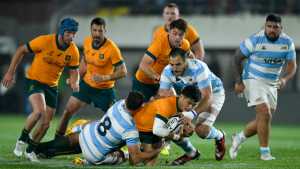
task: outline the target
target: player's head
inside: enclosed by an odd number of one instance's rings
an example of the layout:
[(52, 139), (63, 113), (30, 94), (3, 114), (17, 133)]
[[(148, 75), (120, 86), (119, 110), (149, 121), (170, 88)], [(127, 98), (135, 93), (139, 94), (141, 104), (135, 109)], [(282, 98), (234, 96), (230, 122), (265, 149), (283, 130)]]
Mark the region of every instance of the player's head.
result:
[(185, 51), (179, 48), (176, 48), (172, 50), (170, 54), (169, 65), (171, 66), (173, 74), (176, 76), (181, 76), (184, 72), (187, 66), (186, 58), (188, 57), (188, 52)]
[(130, 92), (125, 101), (126, 105), (126, 108), (131, 111), (134, 112), (140, 108), (141, 108), (144, 102), (144, 98), (143, 94), (140, 94), (142, 93), (135, 91), (131, 91), (133, 92)]
[(188, 111), (192, 110), (193, 107), (199, 102), (201, 98), (201, 94), (200, 91), (197, 86), (193, 85), (188, 85), (182, 89), (181, 93), (178, 99), (178, 106), (181, 112), (182, 111)]
[(174, 48), (178, 48), (183, 40), (184, 38), (185, 33), (187, 28), (187, 22), (184, 20), (180, 18), (180, 19), (175, 20), (171, 22), (169, 32), (168, 30), (169, 37), (169, 41), (172, 47)]
[(179, 19), (179, 10), (178, 6), (174, 3), (170, 3), (166, 5), (163, 10), (163, 17), (165, 24), (169, 26), (172, 21)]
[(79, 25), (77, 21), (75, 19), (71, 18), (64, 18), (60, 23), (59, 30), (59, 34), (62, 38), (62, 40), (63, 40), (65, 44), (70, 44), (73, 40), (77, 31), (78, 31), (78, 25)]
[(276, 41), (279, 37), (281, 33), (282, 29), (281, 21), (281, 17), (279, 15), (273, 14), (269, 14), (268, 16), (267, 14), (265, 25), (265, 34), (267, 38), (271, 41)]
[(104, 35), (106, 31), (106, 23), (104, 19), (100, 17), (97, 17), (92, 20), (90, 25), (91, 29), (91, 34), (93, 41), (93, 46), (95, 42), (96, 44), (94, 45), (100, 45), (102, 44), (98, 44), (96, 43), (101, 43), (104, 38)]

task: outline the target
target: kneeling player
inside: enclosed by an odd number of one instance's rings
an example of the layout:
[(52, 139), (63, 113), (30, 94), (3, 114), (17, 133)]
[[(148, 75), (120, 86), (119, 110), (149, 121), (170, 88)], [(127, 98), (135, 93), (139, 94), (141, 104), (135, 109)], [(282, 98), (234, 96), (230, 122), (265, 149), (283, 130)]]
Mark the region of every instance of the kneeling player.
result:
[[(189, 142), (188, 138), (184, 137), (189, 135), (184, 135), (182, 131), (178, 133), (171, 132), (172, 128), (170, 128), (168, 122), (170, 118), (175, 115), (180, 114), (179, 112), (191, 110), (195, 104), (199, 101), (201, 96), (199, 91), (196, 87), (192, 86), (186, 86), (182, 91), (181, 95), (177, 97), (173, 96), (157, 99), (149, 102), (139, 111), (134, 115), (134, 119), (137, 127), (139, 131), (142, 144), (142, 146), (145, 152), (150, 152), (157, 148), (162, 138), (171, 139), (178, 145), (183, 148), (187, 155), (186, 157), (190, 159), (185, 161), (187, 161), (198, 158), (200, 154), (194, 146)], [(148, 165), (153, 165), (155, 162), (155, 158), (152, 160), (147, 162)], [(190, 126), (189, 130), (193, 129)], [(185, 118), (184, 122), (187, 122)], [(187, 123), (191, 125), (191, 122)], [(171, 164), (178, 165), (173, 163)], [(191, 133), (191, 131), (188, 132)]]
[(137, 92), (131, 92), (126, 100), (121, 100), (115, 103), (106, 113), (101, 120), (97, 121), (91, 122), (82, 127), (81, 133), (75, 133), (62, 137), (61, 137), (49, 142), (40, 144), (38, 149), (40, 153), (50, 157), (58, 155), (67, 154), (82, 153), (87, 163), (95, 165), (108, 164), (117, 164), (125, 161), (124, 154), (118, 149), (126, 143), (129, 153), (129, 159), (131, 164), (134, 165), (146, 160), (154, 157), (159, 153), (160, 149), (156, 149), (150, 152), (141, 152), (140, 147), (139, 135), (132, 117), (132, 115), (142, 107), (143, 101), (143, 96)]

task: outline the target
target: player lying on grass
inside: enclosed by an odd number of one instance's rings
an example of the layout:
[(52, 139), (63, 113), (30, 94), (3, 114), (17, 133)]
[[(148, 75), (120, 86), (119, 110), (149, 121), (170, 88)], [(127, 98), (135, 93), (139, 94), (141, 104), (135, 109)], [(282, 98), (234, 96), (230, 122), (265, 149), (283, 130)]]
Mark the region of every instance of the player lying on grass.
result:
[[(171, 122), (169, 120), (172, 116), (176, 115), (181, 114), (180, 112), (184, 111), (188, 111), (192, 109), (196, 103), (200, 100), (201, 95), (199, 90), (194, 86), (186, 86), (182, 91), (179, 96), (172, 96), (153, 100), (145, 104), (145, 106), (141, 109), (134, 115), (134, 119), (137, 127), (139, 131), (140, 138), (144, 152), (151, 152), (158, 148), (161, 144), (162, 138), (169, 139), (173, 140), (176, 144), (183, 148), (186, 153), (190, 159), (183, 162), (198, 158), (200, 154), (191, 144), (187, 144), (187, 136), (190, 136), (193, 130), (192, 123), (188, 120), (182, 117), (182, 122), (185, 123), (184, 128), (180, 129), (178, 133), (172, 131), (174, 127), (170, 127)], [(146, 165), (154, 165), (156, 157), (148, 161)], [(182, 162), (178, 163), (174, 161), (172, 164), (174, 165), (183, 164)], [(176, 121), (175, 123), (175, 128), (176, 128)]]
[(112, 105), (101, 120), (90, 122), (83, 126), (79, 133), (73, 133), (56, 139), (52, 141), (40, 144), (38, 148), (39, 154), (44, 155), (48, 157), (52, 157), (57, 155), (82, 153), (83, 156), (88, 164), (98, 165), (111, 164), (118, 164), (124, 162), (125, 160), (124, 154), (119, 150), (123, 145), (127, 145), (129, 153), (129, 160), (130, 164), (135, 165), (141, 162), (155, 157), (160, 152), (160, 148), (153, 150), (154, 151), (141, 152), (140, 145), (139, 135), (132, 116), (142, 107), (144, 100), (142, 94), (135, 92), (131, 92), (125, 100), (121, 100)]

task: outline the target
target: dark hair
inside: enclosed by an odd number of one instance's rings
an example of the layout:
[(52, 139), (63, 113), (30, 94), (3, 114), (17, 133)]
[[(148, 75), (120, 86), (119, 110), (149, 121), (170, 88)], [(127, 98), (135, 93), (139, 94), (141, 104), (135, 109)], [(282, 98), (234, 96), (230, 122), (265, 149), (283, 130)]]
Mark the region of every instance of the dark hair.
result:
[(174, 58), (178, 56), (180, 56), (184, 61), (188, 56), (188, 52), (187, 52), (180, 48), (176, 48), (172, 49), (172, 50), (170, 54), (170, 57)]
[(94, 18), (91, 22), (91, 26), (94, 24), (99, 25), (103, 25), (105, 28), (106, 24), (106, 23), (104, 19), (100, 17), (98, 17)]
[(168, 8), (166, 7), (171, 8), (177, 8), (179, 11), (179, 8), (177, 4), (175, 3), (168, 3), (167, 6), (166, 4), (164, 8)]
[(126, 99), (126, 105), (127, 109), (132, 110), (136, 110), (141, 107), (141, 106), (144, 102), (144, 98), (143, 94), (140, 94), (142, 93), (135, 91), (131, 91), (133, 92), (130, 92)]
[(173, 30), (171, 29), (176, 28), (184, 32), (186, 32), (187, 26), (187, 22), (183, 19), (180, 18), (180, 19), (175, 20), (171, 22), (170, 26), (170, 30)]
[(189, 85), (185, 87), (184, 87), (181, 92), (182, 95), (193, 100), (194, 102), (198, 102), (201, 98), (201, 94), (200, 91), (197, 86), (193, 85)]
[(266, 19), (266, 23), (268, 21), (272, 22), (281, 23), (281, 17), (279, 15), (275, 14), (271, 14), (267, 15)]

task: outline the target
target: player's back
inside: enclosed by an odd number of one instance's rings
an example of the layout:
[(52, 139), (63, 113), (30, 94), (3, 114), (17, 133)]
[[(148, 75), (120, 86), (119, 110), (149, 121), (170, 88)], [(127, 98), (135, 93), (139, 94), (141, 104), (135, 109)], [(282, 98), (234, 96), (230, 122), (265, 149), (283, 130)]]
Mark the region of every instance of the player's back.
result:
[(113, 105), (106, 113), (101, 120), (90, 123), (85, 126), (80, 134), (80, 145), (83, 153), (86, 158), (91, 159), (88, 161), (97, 161), (101, 160), (106, 154), (119, 147), (127, 143), (129, 138), (138, 138), (138, 133), (136, 129), (135, 124), (132, 117), (126, 109), (124, 100), (120, 100)]

